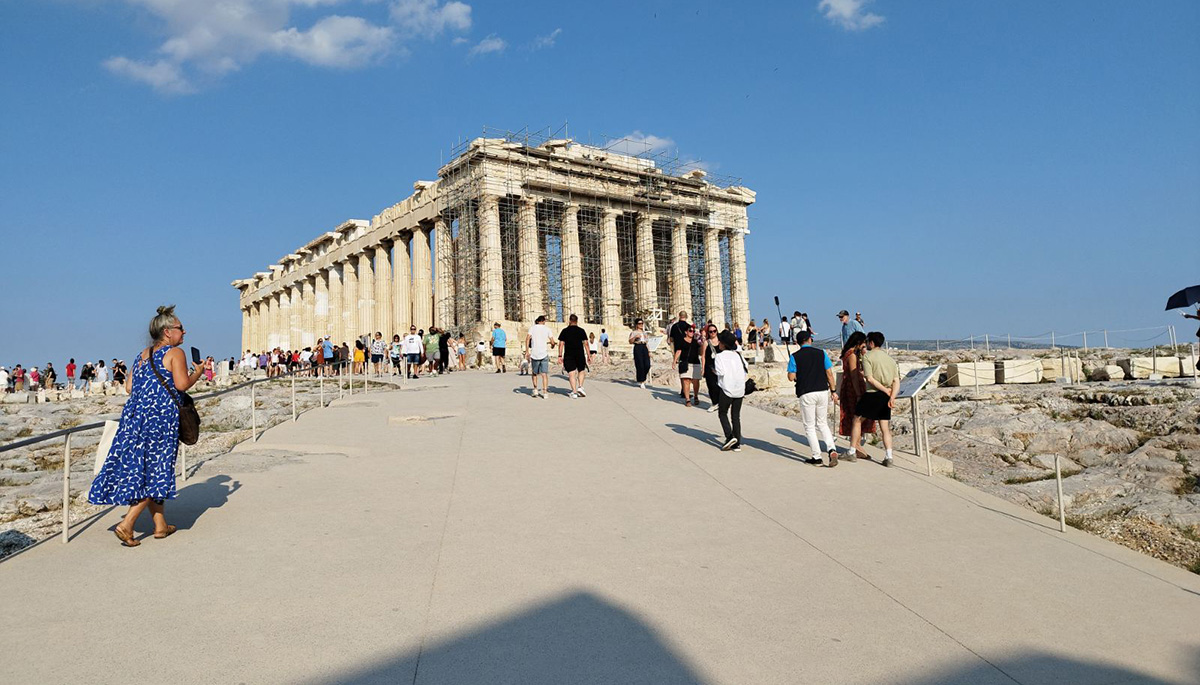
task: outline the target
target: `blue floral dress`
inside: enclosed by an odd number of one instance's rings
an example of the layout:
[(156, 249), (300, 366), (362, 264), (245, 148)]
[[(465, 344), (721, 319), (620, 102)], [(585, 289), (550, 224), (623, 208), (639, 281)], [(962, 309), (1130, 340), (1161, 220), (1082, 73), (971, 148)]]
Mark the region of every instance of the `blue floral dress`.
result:
[(174, 473), (178, 447), (179, 411), (174, 399), (163, 386), (150, 364), (155, 364), (172, 393), (175, 389), (172, 373), (163, 366), (163, 359), (170, 346), (166, 346), (152, 353), (150, 361), (143, 360), (139, 352), (132, 373), (132, 392), (125, 404), (116, 436), (101, 470), (92, 483), (88, 497), (89, 503), (101, 505), (132, 505), (148, 497), (158, 501), (175, 498), (176, 486)]

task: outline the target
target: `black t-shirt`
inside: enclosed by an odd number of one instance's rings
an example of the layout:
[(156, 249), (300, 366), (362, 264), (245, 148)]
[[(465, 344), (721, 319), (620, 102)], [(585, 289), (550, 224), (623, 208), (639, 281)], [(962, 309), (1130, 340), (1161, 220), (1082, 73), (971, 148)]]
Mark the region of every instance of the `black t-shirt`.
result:
[(586, 359), (586, 347), (588, 340), (587, 334), (582, 327), (575, 325), (569, 325), (560, 332), (558, 339), (563, 345), (563, 353), (564, 357), (581, 360)]
[(691, 323), (684, 321), (678, 321), (672, 325), (669, 332), (669, 336), (672, 342), (673, 350), (683, 349), (686, 345), (684, 338), (686, 330), (691, 327)]

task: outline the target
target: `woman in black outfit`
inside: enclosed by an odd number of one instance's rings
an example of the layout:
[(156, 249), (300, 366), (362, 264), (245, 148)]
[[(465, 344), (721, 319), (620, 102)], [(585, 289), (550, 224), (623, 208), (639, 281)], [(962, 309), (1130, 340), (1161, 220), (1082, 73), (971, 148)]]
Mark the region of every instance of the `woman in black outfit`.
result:
[(633, 346), (633, 355), (636, 374), (636, 382), (644, 389), (651, 365), (650, 354), (648, 348), (648, 335), (644, 327), (643, 319), (637, 318), (628, 340)]
[(713, 356), (720, 351), (717, 327), (713, 324), (708, 324), (705, 328), (702, 342), (703, 352), (703, 374), (711, 402), (708, 412), (712, 413), (718, 411), (721, 394), (718, 377), (713, 362)]

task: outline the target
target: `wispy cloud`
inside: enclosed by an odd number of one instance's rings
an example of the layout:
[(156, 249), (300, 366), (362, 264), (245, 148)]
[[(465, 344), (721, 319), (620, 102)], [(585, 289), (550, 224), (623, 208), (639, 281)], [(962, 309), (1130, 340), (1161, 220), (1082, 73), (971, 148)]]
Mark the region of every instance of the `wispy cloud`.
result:
[(670, 138), (647, 134), (639, 130), (635, 131), (613, 141), (605, 148), (619, 154), (630, 155), (642, 155), (651, 154), (674, 146), (675, 142)]
[(393, 21), (400, 28), (413, 35), (421, 35), (432, 38), (437, 36), (449, 29), (458, 30), (465, 30), (470, 28), (472, 22), (470, 6), (462, 2), (454, 1), (439, 4), (438, 0), (395, 0), (390, 7), (390, 14)]
[(495, 34), (491, 34), (472, 47), (468, 52), (468, 58), (471, 58), (487, 54), (503, 52), (507, 47), (507, 42)]
[(562, 28), (557, 28), (547, 35), (536, 37), (530, 47), (534, 50), (546, 49), (554, 47), (558, 38), (562, 32)]
[(417, 38), (434, 38), (449, 30), (462, 31), (471, 27), (471, 7), (461, 2), (432, 0), (392, 0), (389, 8), (390, 24), (376, 24), (364, 18), (331, 13), (318, 18), (307, 28), (292, 24), (292, 9), (311, 10), (325, 6), (350, 4), (345, 0), (123, 0), (161, 21), (167, 37), (151, 56), (140, 58), (118, 55), (103, 61), (103, 66), (113, 73), (150, 86), (161, 93), (190, 94), (230, 73), (244, 68), (265, 55), (287, 58), (317, 67), (351, 69), (373, 64), (389, 54), (406, 52), (404, 41)]
[(880, 25), (885, 21), (885, 17), (865, 10), (866, 6), (874, 0), (820, 0), (818, 10), (831, 22), (849, 31), (862, 31)]

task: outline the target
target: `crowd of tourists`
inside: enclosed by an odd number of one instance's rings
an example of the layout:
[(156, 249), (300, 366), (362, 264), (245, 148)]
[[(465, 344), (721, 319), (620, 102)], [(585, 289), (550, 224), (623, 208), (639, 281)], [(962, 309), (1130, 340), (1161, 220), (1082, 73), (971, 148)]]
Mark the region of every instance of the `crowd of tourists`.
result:
[(78, 365), (72, 357), (64, 367), (65, 376), (61, 378), (51, 361), (40, 367), (36, 366), (26, 367), (18, 363), (11, 367), (0, 366), (0, 387), (5, 393), (28, 392), (36, 392), (40, 390), (74, 390), (91, 391), (95, 385), (102, 389), (114, 385), (124, 386), (127, 368), (123, 360), (114, 359), (108, 364), (102, 359)]

